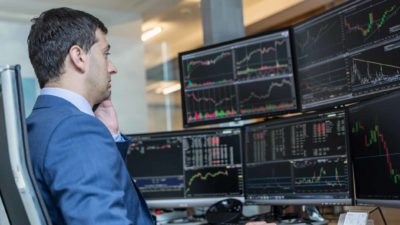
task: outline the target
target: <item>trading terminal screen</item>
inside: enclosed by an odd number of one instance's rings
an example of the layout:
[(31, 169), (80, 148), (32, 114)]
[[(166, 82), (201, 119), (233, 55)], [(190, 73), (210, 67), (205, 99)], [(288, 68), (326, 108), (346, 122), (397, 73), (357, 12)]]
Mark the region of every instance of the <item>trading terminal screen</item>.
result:
[(398, 88), (400, 84), (400, 45), (400, 2), (396, 0), (362, 0), (360, 1), (352, 1), (294, 27), (294, 34), (300, 102), (303, 110), (343, 104), (365, 98)]
[(347, 122), (345, 111), (330, 112), (284, 119), (245, 126), (245, 184), (246, 202), (274, 204), (352, 204), (351, 166), (349, 160)]
[(135, 179), (137, 185), (144, 197), (151, 207), (163, 206), (164, 207), (182, 207), (204, 205), (209, 205), (215, 203), (218, 198), (225, 198), (226, 196), (243, 198), (242, 138), (240, 128), (228, 128), (226, 129), (214, 129), (190, 131), (170, 132), (142, 134), (138, 135), (132, 135), (132, 143), (128, 152), (126, 163), (131, 176)]
[(381, 206), (400, 206), (400, 136), (398, 130), (400, 123), (399, 117), (400, 113), (400, 93), (396, 92), (355, 106), (350, 108), (349, 116), (351, 131), (350, 139), (354, 165), (354, 168), (357, 204), (369, 204)]
[(179, 54), (184, 126), (191, 126), (247, 118), (257, 117), (297, 110), (297, 103), (293, 73), (290, 33), (288, 30), (282, 30), (260, 36), (238, 40)]

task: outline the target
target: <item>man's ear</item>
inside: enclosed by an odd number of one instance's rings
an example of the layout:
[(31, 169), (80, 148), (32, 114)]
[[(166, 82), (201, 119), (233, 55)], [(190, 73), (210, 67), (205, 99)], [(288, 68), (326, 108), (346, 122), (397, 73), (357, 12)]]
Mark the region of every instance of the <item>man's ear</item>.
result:
[(85, 73), (86, 69), (87, 53), (80, 47), (77, 45), (75, 45), (71, 47), (68, 53), (68, 54), (70, 57), (72, 63), (75, 67), (78, 70)]

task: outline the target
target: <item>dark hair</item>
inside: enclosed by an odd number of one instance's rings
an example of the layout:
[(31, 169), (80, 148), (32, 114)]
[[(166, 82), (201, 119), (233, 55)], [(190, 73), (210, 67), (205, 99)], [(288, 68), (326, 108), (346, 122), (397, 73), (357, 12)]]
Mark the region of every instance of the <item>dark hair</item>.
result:
[(57, 80), (63, 72), (64, 62), (70, 48), (74, 45), (78, 45), (86, 52), (97, 42), (95, 34), (97, 28), (101, 30), (105, 35), (109, 31), (100, 20), (92, 15), (85, 12), (64, 7), (60, 8), (51, 9), (42, 13), (39, 17), (31, 20), (33, 23), (27, 40), (28, 44), (29, 57), (39, 82), (41, 89), (49, 80)]

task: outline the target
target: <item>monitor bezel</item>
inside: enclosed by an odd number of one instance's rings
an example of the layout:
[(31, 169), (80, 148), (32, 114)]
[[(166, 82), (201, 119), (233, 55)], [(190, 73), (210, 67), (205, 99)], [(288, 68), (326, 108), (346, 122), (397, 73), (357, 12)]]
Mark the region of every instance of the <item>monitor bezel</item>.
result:
[(400, 208), (400, 201), (398, 200), (379, 199), (371, 199), (361, 198), (357, 199), (357, 197), (355, 201), (357, 206), (374, 206), (391, 207)]
[[(244, 153), (243, 169), (244, 167), (245, 195), (245, 202), (251, 204), (255, 204), (284, 205), (304, 205), (308, 204), (317, 205), (353, 205), (355, 196), (354, 193), (353, 170), (352, 160), (351, 155), (349, 131), (349, 122), (348, 114), (347, 110), (343, 109), (326, 109), (315, 112), (310, 112), (304, 113), (300, 115), (296, 115), (291, 117), (275, 119), (270, 121), (266, 121), (247, 125), (243, 127), (243, 135), (244, 151), (248, 150), (247, 149), (246, 142), (246, 129), (247, 127), (263, 125), (271, 126), (282, 125), (285, 123), (290, 123), (304, 121), (305, 119), (314, 117), (320, 115), (332, 113), (344, 113), (344, 117), (346, 130), (347, 133), (345, 137), (347, 150), (348, 169), (349, 181), (348, 193), (336, 193), (331, 195), (322, 193), (314, 193), (299, 195), (304, 197), (317, 196), (322, 196), (319, 198), (297, 198), (273, 199), (249, 199), (247, 191), (247, 181), (246, 177), (247, 171), (246, 160), (246, 156)], [(334, 195), (348, 195), (348, 198), (338, 198)]]
[[(244, 203), (245, 201), (245, 183), (243, 178), (243, 187), (242, 194), (238, 195), (221, 196), (203, 197), (193, 197), (189, 198), (173, 197), (151, 198), (145, 200), (149, 208), (157, 209), (158, 208), (176, 208), (199, 207), (207, 207), (221, 200), (228, 198), (233, 198), (238, 200)], [(238, 126), (233, 126), (231, 127), (225, 127), (196, 129), (156, 132), (128, 134), (126, 136), (130, 138), (134, 137), (153, 136), (161, 136), (165, 135), (172, 136), (181, 135), (200, 134), (204, 132), (215, 132), (227, 130), (236, 130), (240, 131), (240, 153), (242, 169), (244, 175), (244, 168), (243, 164), (244, 156), (244, 148), (243, 131), (242, 127)], [(125, 163), (127, 163), (127, 159), (125, 159)]]
[[(315, 21), (329, 14), (338, 13), (348, 8), (353, 7), (366, 2), (362, 0), (356, 0), (354, 1), (348, 1), (334, 7), (318, 15), (309, 18), (303, 21), (292, 26), (293, 51), (293, 55), (295, 55), (294, 60), (296, 63), (295, 69), (296, 71), (297, 83), (296, 81), (298, 91), (297, 96), (299, 103), (299, 108), (301, 112), (305, 112), (317, 110), (333, 110), (338, 107), (343, 108), (348, 104), (355, 103), (366, 100), (393, 92), (400, 89), (400, 86), (397, 86), (378, 91), (374, 91), (364, 95), (357, 96), (353, 96), (353, 90), (352, 90), (344, 96), (332, 99), (327, 99), (322, 101), (314, 102), (311, 106), (303, 107), (306, 105), (311, 105), (309, 104), (304, 104), (302, 98), (302, 91), (300, 87), (300, 82), (299, 69), (297, 59), (297, 51), (295, 43), (296, 37), (295, 31), (297, 27), (301, 27), (308, 23), (312, 23), (314, 19)], [(345, 58), (350, 56), (346, 54)]]
[(199, 207), (207, 207), (219, 201), (229, 198), (237, 199), (243, 203), (245, 203), (245, 197), (227, 196), (225, 197), (218, 197), (198, 198), (182, 199), (178, 198), (164, 199), (155, 199), (145, 200), (147, 204), (148, 207), (152, 209), (167, 208), (178, 208)]
[[(188, 128), (192, 127), (215, 124), (225, 122), (235, 122), (248, 119), (257, 118), (265, 118), (269, 116), (284, 115), (282, 114), (297, 112), (300, 110), (300, 103), (298, 93), (297, 81), (296, 76), (297, 70), (295, 67), (294, 45), (293, 33), (292, 27), (285, 27), (279, 29), (271, 30), (257, 34), (241, 38), (231, 40), (224, 42), (213, 44), (182, 52), (178, 53), (179, 70), (179, 74), (181, 87), (180, 91), (181, 93), (181, 97), (183, 124), (184, 128)], [(185, 97), (185, 90), (183, 69), (183, 62), (182, 58), (186, 55), (195, 53), (215, 48), (218, 48), (234, 44), (239, 42), (248, 41), (265, 36), (281, 33), (287, 31), (289, 35), (289, 39), (288, 37), (290, 47), (292, 67), (294, 94), (295, 101), (296, 107), (292, 109), (289, 109), (276, 112), (264, 113), (259, 113), (251, 115), (238, 115), (233, 117), (225, 118), (221, 118), (210, 120), (205, 121), (189, 122), (187, 116), (186, 104)]]

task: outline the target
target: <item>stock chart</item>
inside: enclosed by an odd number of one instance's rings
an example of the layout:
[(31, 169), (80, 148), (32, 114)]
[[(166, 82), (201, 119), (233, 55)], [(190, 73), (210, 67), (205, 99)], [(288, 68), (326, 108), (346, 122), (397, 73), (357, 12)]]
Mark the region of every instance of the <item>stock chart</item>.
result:
[(242, 114), (246, 114), (263, 113), (270, 112), (279, 111), (283, 110), (287, 108), (291, 108), (295, 107), (295, 100), (293, 92), (294, 88), (293, 80), (289, 78), (283, 78), (281, 79), (276, 79), (270, 80), (260, 81), (249, 83), (245, 83), (238, 85), (239, 103), (239, 112)]
[(344, 110), (322, 114), (317, 114), (251, 125), (245, 127), (246, 161), (245, 177), (246, 181), (246, 192), (251, 200), (274, 200), (295, 199), (300, 202), (306, 199), (318, 198), (349, 199), (351, 185), (350, 170), (348, 163), (348, 151), (347, 128)]
[(366, 93), (387, 89), (389, 87), (395, 87), (400, 85), (400, 64), (398, 60), (400, 53), (397, 48), (392, 49), (390, 44), (387, 46), (382, 46), (363, 51), (362, 53), (355, 55), (351, 58), (351, 79), (352, 89), (355, 95), (360, 95)]
[(292, 73), (292, 68), (290, 58), (290, 51), (288, 48), (288, 39), (284, 38), (279, 40), (263, 42), (254, 44), (250, 44), (246, 46), (238, 48), (234, 50), (235, 56), (236, 76), (237, 80), (248, 80), (272, 77), (277, 76), (287, 75)]
[(343, 52), (344, 50), (340, 18), (333, 15), (329, 15), (319, 21), (301, 26), (297, 27), (295, 31), (295, 43), (297, 55), (297, 61), (300, 68), (306, 67), (317, 62), (324, 60), (337, 55)]
[(319, 105), (321, 101), (332, 98), (339, 98), (348, 95), (351, 89), (350, 81), (350, 77), (342, 75), (346, 74), (345, 65), (345, 60), (336, 60), (328, 63), (313, 67), (305, 69), (299, 70), (298, 73), (302, 78), (299, 83), (300, 88), (302, 93), (301, 98), (302, 104), (310, 106)]
[(230, 134), (191, 136), (190, 138), (185, 138), (183, 142), (184, 165), (185, 175), (185, 195), (188, 197), (197, 197), (204, 196), (221, 195), (221, 193), (240, 195), (243, 188), (243, 173), (241, 164), (242, 160), (240, 148), (241, 144), (240, 135), (240, 131), (236, 131)]
[(350, 176), (348, 172), (349, 171), (347, 157), (338, 157), (323, 159), (312, 160), (296, 161), (293, 163), (294, 183), (294, 191), (302, 193), (314, 193), (319, 191), (324, 192), (344, 192), (348, 189), (349, 185), (349, 180)]
[(180, 54), (181, 68), (181, 75), (183, 83), (182, 93), (183, 97), (183, 111), (185, 125), (192, 125), (216, 122), (223, 120), (238, 120), (244, 118), (261, 117), (267, 114), (285, 112), (297, 109), (296, 95), (293, 74), (293, 66), (290, 45), (289, 30), (284, 30), (260, 36), (249, 38), (232, 43), (223, 44), (186, 53)]
[(209, 168), (201, 169), (189, 170), (185, 172), (185, 179), (186, 186), (185, 195), (188, 197), (196, 197), (217, 195), (219, 196), (222, 194), (232, 194), (237, 195), (242, 194), (238, 191), (241, 189), (240, 184), (242, 181), (241, 168), (225, 168), (222, 167), (218, 168)]
[(370, 45), (377, 42), (390, 40), (397, 37), (400, 31), (400, 26), (399, 22), (400, 18), (399, 12), (400, 4), (397, 0), (382, 0), (380, 1), (366, 1), (363, 3), (349, 9), (343, 16), (344, 30), (346, 38), (345, 39), (346, 47), (350, 49), (356, 49), (361, 47)]
[(229, 195), (237, 197), (243, 196), (243, 188), (242, 147), (241, 132), (241, 128), (230, 128), (222, 129), (206, 129), (191, 131), (184, 131), (153, 133), (135, 135), (131, 135), (132, 143), (129, 149), (126, 162), (128, 170), (146, 199), (151, 200), (167, 199), (186, 200), (192, 198), (208, 198), (212, 199)]
[[(399, 92), (389, 96), (385, 96), (371, 102), (351, 108), (349, 117), (351, 128), (351, 146), (353, 150), (355, 174), (357, 193), (359, 198), (382, 199), (387, 199), (396, 200), (400, 199), (399, 183), (400, 173), (400, 161), (399, 138), (397, 128), (400, 124), (397, 119), (400, 111), (398, 104), (400, 97)], [(380, 184), (377, 186), (370, 184)]]
[(399, 13), (400, 2), (396, 0), (369, 0), (367, 1), (352, 1), (319, 16), (294, 27), (294, 36), (296, 45), (298, 69), (301, 104), (303, 109), (307, 109), (344, 104), (396, 89), (400, 86), (399, 73), (400, 64), (398, 62), (400, 44), (397, 43), (400, 38), (400, 17)]
[(185, 87), (188, 89), (204, 86), (216, 85), (221, 84), (229, 83), (233, 81), (233, 71), (232, 69), (233, 65), (232, 54), (230, 50), (210, 54), (206, 55), (190, 60), (184, 62), (185, 76)]

